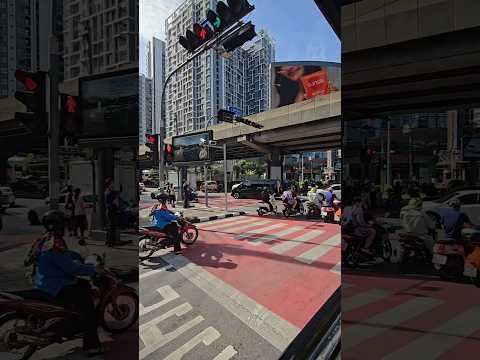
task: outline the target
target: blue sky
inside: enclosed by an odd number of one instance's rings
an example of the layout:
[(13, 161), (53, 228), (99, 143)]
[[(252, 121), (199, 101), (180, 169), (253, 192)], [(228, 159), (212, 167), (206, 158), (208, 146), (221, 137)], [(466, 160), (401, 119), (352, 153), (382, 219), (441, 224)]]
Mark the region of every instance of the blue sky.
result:
[[(327, 61), (340, 62), (341, 52), (340, 42), (313, 0), (249, 0), (251, 4), (255, 6), (255, 10), (243, 20), (250, 20), (255, 24), (257, 32), (262, 28), (266, 29), (269, 35), (274, 38), (276, 45), (276, 61), (292, 61), (296, 60), (309, 61)], [(185, 0), (140, 0), (140, 47), (139, 52), (140, 72), (145, 74), (145, 44), (153, 35), (164, 40), (164, 23), (166, 18), (179, 5)]]

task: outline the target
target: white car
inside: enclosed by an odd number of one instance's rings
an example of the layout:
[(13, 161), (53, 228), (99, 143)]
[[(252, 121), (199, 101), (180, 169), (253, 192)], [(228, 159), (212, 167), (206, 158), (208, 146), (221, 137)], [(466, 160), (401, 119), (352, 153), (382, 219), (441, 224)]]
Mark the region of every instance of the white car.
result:
[(341, 184), (333, 184), (331, 185), (326, 187), (322, 189), (318, 189), (317, 192), (318, 193), (322, 194), (324, 196), (330, 187), (332, 187), (334, 195), (335, 195), (338, 200), (341, 200)]
[(15, 196), (12, 190), (9, 186), (0, 186), (0, 194), (2, 194), (2, 196), (6, 196), (8, 200), (10, 207), (13, 207), (15, 204)]
[(474, 224), (479, 225), (480, 223), (480, 188), (475, 189), (464, 189), (451, 192), (436, 200), (423, 202), (422, 210), (434, 218), (438, 222), (443, 214), (448, 208), (447, 202), (457, 198), (461, 204), (461, 211), (467, 215)]

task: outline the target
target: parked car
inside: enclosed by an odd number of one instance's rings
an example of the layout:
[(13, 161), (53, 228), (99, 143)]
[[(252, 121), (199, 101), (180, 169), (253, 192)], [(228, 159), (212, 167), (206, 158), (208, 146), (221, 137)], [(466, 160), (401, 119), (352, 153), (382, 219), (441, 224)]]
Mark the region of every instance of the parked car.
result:
[(244, 181), (237, 185), (232, 187), (231, 195), (236, 199), (242, 198), (257, 199), (261, 199), (261, 194), (264, 187), (268, 187), (273, 191), (275, 191), (276, 180), (251, 180), (253, 181), (247, 180), (249, 181)]
[(324, 197), (330, 187), (332, 187), (334, 195), (335, 195), (337, 199), (341, 200), (341, 184), (333, 184), (326, 187), (317, 190), (317, 193), (321, 193)]
[(10, 186), (0, 186), (0, 192), (3, 196), (7, 196), (8, 198), (8, 202), (10, 207), (13, 207), (15, 204), (15, 196)]
[(43, 199), (48, 196), (48, 185), (42, 184), (43, 183), (38, 183), (32, 180), (24, 180), (22, 179), (10, 184), (10, 186), (16, 198), (28, 198)]
[(421, 209), (429, 215), (439, 224), (441, 218), (443, 214), (448, 208), (448, 202), (454, 199), (458, 199), (461, 204), (461, 209), (470, 219), (475, 225), (480, 225), (480, 188), (472, 188), (468, 189), (465, 189), (453, 191), (438, 199), (431, 201), (424, 201)]
[[(209, 192), (218, 192), (219, 190), (219, 186), (217, 182), (215, 181), (206, 181), (208, 193)], [(205, 182), (203, 182), (200, 186), (200, 191), (204, 192), (205, 190)]]
[[(49, 210), (49, 204), (51, 199), (47, 198), (44, 205), (38, 206), (28, 211), (27, 215), (30, 225), (40, 225), (43, 214)], [(68, 219), (69, 213), (65, 207), (66, 204), (67, 194), (62, 194), (59, 198), (59, 210), (63, 212)], [(85, 205), (89, 206), (93, 206), (94, 200), (93, 195), (89, 194), (82, 194)]]

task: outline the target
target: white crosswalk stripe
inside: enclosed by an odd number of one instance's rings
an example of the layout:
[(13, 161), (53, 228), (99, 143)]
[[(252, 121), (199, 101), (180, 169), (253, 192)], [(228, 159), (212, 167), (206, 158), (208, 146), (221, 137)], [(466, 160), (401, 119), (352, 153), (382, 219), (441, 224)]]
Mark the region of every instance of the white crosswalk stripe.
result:
[(337, 234), (320, 244), (303, 253), (295, 258), (297, 260), (304, 263), (310, 264), (314, 262), (331, 250), (335, 247), (340, 245), (341, 238), (341, 234)]
[(283, 230), (251, 240), (250, 244), (254, 246), (257, 246), (263, 243), (279, 239), (284, 236), (300, 231), (304, 228), (302, 227), (293, 227)]
[(339, 275), (341, 274), (341, 261), (340, 261), (331, 268), (330, 271)]
[(323, 230), (309, 230), (309, 231), (291, 240), (283, 242), (280, 244), (275, 245), (271, 247), (271, 251), (278, 254), (282, 254), (292, 249), (301, 244), (316, 238), (326, 232)]
[(235, 225), (228, 225), (226, 229), (224, 231), (235, 233), (252, 228), (260, 226), (267, 225), (273, 223), (270, 221), (256, 221), (254, 222), (250, 222), (247, 224), (243, 224), (239, 226)]
[[(350, 311), (370, 304), (386, 298), (394, 292), (381, 289), (371, 289), (373, 290), (366, 291), (350, 297), (342, 298), (342, 311)], [(348, 287), (348, 284), (343, 284), (342, 286), (343, 288)]]
[(244, 223), (250, 222), (253, 220), (250, 218), (241, 218), (237, 217), (237, 218), (233, 217), (233, 218), (222, 220), (218, 220), (214, 221), (211, 223), (207, 223), (199, 227), (203, 230), (208, 230), (221, 228), (225, 227)]
[(251, 237), (251, 236), (265, 233), (265, 232), (283, 227), (287, 226), (287, 224), (283, 223), (276, 223), (278, 224), (274, 224), (247, 232), (243, 234), (234, 236), (235, 241), (236, 240), (240, 240)]

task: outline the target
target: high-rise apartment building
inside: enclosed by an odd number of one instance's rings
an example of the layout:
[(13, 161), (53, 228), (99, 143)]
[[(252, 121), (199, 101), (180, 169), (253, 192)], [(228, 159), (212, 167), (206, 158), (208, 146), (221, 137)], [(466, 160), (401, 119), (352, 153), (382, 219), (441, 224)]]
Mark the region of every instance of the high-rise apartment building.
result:
[[(151, 45), (147, 45), (147, 73), (152, 80), (153, 94), (152, 92), (153, 100), (153, 107), (152, 114), (153, 118), (152, 123), (152, 131), (156, 134), (160, 134), (160, 124), (161, 114), (166, 112), (161, 100), (161, 94), (166, 75), (165, 52), (165, 42), (157, 38), (153, 37)], [(150, 46), (150, 51), (148, 51), (148, 46)]]
[[(216, 122), (216, 115), (219, 109), (233, 107), (239, 109), (244, 116), (269, 109), (269, 99), (270, 83), (269, 64), (275, 60), (274, 42), (265, 31), (259, 31), (257, 40), (253, 44), (235, 50), (230, 59), (225, 59), (212, 50), (207, 51), (172, 77), (167, 87), (166, 100), (166, 135), (169, 136), (203, 128)], [(187, 59), (188, 54), (178, 42), (178, 37), (185, 34), (187, 29), (191, 29), (194, 23), (200, 23), (205, 20), (207, 11), (216, 7), (217, 0), (187, 0), (181, 5), (167, 18), (165, 26), (166, 32), (166, 74), (170, 73)]]
[(69, 79), (87, 75), (122, 69), (137, 65), (138, 59), (138, 37), (136, 25), (138, 21), (138, 0), (92, 0), (88, 1), (76, 0), (64, 0), (63, 4), (64, 22), (64, 43), (65, 79)]
[(139, 144), (144, 145), (146, 141), (146, 134), (152, 134), (152, 118), (153, 120), (152, 112), (153, 108), (152, 103), (152, 89), (153, 91), (152, 83), (152, 79), (149, 78), (142, 74), (140, 74), (139, 89), (139, 108), (140, 112), (139, 131)]

